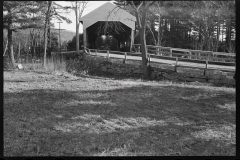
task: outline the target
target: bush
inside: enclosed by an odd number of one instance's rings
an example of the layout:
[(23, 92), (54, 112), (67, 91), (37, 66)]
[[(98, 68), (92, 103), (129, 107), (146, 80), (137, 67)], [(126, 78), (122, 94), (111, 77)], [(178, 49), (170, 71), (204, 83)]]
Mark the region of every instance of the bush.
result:
[(86, 58), (82, 57), (79, 56), (75, 58), (71, 58), (68, 60), (66, 60), (66, 71), (70, 73), (75, 75), (80, 74), (85, 74), (89, 73), (89, 72), (94, 66), (94, 64), (92, 60), (84, 59)]

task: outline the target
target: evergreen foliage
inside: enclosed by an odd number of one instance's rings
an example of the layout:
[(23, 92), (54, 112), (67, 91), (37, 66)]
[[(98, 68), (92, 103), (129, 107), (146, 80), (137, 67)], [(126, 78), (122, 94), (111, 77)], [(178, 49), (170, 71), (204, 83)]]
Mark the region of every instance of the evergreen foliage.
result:
[[(68, 41), (67, 44), (67, 50), (72, 51), (76, 50), (76, 35), (71, 39), (73, 40)], [(83, 33), (79, 34), (79, 43), (80, 49), (84, 49), (82, 48), (83, 44), (83, 34), (81, 34)]]

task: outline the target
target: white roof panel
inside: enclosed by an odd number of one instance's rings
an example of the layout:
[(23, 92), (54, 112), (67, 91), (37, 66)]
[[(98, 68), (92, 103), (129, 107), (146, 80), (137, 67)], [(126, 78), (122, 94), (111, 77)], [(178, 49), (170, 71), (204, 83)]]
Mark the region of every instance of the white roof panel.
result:
[(83, 21), (83, 28), (84, 30), (93, 24), (99, 21), (119, 21), (121, 22), (132, 29), (133, 30), (135, 30), (135, 24), (136, 18), (132, 15), (126, 11), (109, 2), (108, 2), (104, 4), (91, 12), (80, 18), (80, 21)]

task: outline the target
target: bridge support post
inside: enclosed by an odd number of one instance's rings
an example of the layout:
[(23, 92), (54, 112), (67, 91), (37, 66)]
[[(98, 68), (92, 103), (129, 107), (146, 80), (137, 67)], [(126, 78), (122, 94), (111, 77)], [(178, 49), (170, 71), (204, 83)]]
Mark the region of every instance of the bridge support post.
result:
[(130, 51), (131, 53), (132, 49), (134, 41), (134, 31), (135, 30), (131, 29), (131, 34), (130, 47)]
[(87, 44), (87, 30), (85, 28), (83, 31), (83, 38), (84, 46), (87, 47), (88, 47)]

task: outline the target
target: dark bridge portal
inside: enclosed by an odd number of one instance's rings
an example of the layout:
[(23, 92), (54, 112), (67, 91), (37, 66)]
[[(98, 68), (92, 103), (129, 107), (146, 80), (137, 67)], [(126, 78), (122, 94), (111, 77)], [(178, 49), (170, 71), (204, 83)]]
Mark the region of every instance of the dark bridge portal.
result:
[[(103, 21), (99, 21), (90, 26), (86, 29), (88, 37), (87, 42), (90, 48), (93, 49), (97, 49), (95, 44), (98, 37), (99, 37), (102, 35), (107, 35), (105, 36), (112, 35), (118, 42), (118, 47), (117, 45), (118, 50), (129, 52), (130, 51), (131, 39), (131, 28), (120, 22), (112, 22), (114, 21), (107, 22)], [(106, 29), (107, 34), (104, 34), (104, 27), (103, 29), (104, 23), (108, 23), (109, 24), (107, 28)]]

